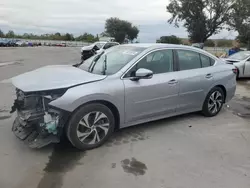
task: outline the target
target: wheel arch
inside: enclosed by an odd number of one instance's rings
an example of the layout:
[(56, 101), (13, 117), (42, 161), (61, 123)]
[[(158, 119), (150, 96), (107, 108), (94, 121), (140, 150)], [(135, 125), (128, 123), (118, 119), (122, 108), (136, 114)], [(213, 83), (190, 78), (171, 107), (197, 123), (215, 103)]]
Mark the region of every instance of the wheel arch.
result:
[(222, 89), (224, 96), (224, 102), (223, 100), (224, 104), (227, 96), (227, 92), (225, 86), (224, 86), (220, 84), (214, 86), (207, 92), (209, 93), (212, 89), (217, 87), (221, 89)]
[(113, 114), (115, 119), (115, 128), (116, 130), (120, 128), (121, 121), (120, 117), (121, 119), (120, 113), (118, 109), (112, 102), (105, 100), (92, 100), (78, 106), (71, 114), (72, 114), (76, 111), (83, 106), (90, 104), (97, 103), (102, 104), (109, 108)]

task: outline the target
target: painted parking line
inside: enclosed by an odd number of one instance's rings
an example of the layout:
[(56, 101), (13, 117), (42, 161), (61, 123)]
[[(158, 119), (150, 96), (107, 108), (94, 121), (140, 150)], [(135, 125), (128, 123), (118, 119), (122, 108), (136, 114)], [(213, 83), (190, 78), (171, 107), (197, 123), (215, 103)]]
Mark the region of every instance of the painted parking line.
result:
[(4, 62), (0, 63), (0, 67), (11, 65), (16, 64), (20, 64), (20, 62), (18, 61), (7, 61), (9, 62)]
[(11, 79), (3, 79), (5, 80), (1, 80), (0, 83), (4, 84), (11, 83)]

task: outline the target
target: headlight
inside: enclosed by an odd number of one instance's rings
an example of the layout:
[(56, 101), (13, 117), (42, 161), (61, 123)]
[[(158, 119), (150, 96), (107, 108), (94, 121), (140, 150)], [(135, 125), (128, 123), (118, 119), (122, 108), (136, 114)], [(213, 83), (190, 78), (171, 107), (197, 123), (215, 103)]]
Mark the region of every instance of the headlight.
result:
[(18, 89), (16, 89), (16, 94), (17, 98), (19, 101), (23, 101), (25, 97), (25, 96), (24, 92)]

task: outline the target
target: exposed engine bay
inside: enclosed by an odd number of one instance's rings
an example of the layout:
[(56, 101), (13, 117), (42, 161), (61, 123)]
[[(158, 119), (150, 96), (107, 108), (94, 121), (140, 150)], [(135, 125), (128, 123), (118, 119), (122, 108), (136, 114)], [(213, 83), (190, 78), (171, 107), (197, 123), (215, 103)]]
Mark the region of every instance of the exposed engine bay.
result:
[(86, 60), (96, 54), (96, 51), (100, 50), (95, 44), (94, 46), (90, 46), (90, 48), (86, 49), (81, 52), (81, 62), (85, 61)]
[(12, 107), (11, 113), (17, 111), (17, 117), (13, 124), (12, 130), (17, 137), (22, 140), (32, 148), (40, 148), (51, 143), (56, 143), (60, 142), (60, 138), (62, 134), (64, 125), (68, 117), (67, 113), (49, 106), (49, 103), (63, 95), (66, 91), (66, 89), (61, 89), (49, 91), (31, 92), (26, 93), (16, 88), (16, 94), (17, 98), (14, 103)]

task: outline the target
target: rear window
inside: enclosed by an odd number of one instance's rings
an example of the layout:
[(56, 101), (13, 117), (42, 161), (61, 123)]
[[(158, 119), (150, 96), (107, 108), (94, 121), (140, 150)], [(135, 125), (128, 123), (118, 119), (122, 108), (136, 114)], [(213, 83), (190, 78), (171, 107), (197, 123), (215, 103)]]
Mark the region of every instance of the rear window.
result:
[(210, 57), (211, 66), (213, 66), (215, 64), (215, 60), (211, 58)]
[(201, 58), (202, 67), (209, 67), (210, 65), (210, 58), (206, 56), (201, 54), (200, 56)]

